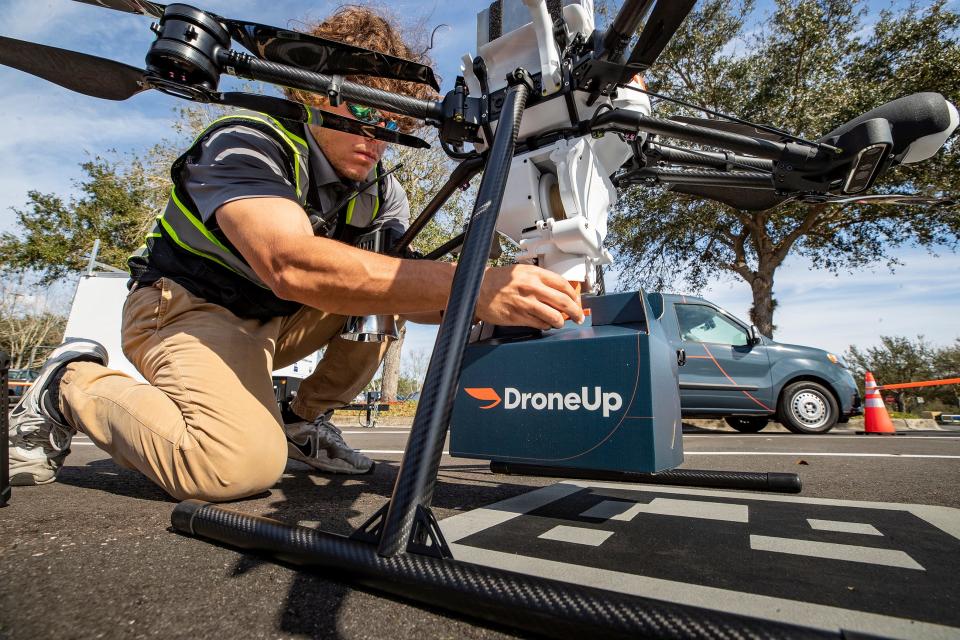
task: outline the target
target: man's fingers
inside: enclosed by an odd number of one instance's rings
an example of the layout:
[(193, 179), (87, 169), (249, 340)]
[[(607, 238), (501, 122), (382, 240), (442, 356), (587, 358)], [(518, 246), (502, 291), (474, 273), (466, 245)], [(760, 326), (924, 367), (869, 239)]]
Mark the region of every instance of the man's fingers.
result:
[(569, 281), (554, 272), (543, 270), (543, 272), (551, 275), (544, 279), (544, 282), (553, 288), (563, 293), (570, 298), (576, 301), (579, 301), (579, 295), (576, 289), (571, 285)]
[(545, 289), (542, 301), (548, 304), (559, 312), (564, 314), (578, 322), (582, 321), (583, 317), (583, 312), (578, 300), (573, 300), (562, 292), (555, 289)]
[(564, 323), (563, 317), (559, 311), (551, 306), (538, 301), (530, 311), (530, 315), (544, 324), (537, 327), (542, 329), (555, 328), (562, 328)]

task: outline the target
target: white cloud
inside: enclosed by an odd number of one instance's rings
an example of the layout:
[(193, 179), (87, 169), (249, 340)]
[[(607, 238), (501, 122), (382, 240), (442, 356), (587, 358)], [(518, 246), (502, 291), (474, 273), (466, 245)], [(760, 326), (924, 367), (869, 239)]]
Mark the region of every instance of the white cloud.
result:
[[(815, 269), (804, 259), (790, 259), (777, 273), (774, 290), (778, 306), (775, 312), (776, 340), (819, 347), (842, 353), (851, 345), (862, 347), (878, 344), (881, 335), (924, 336), (934, 344), (948, 344), (960, 335), (960, 277), (960, 256), (948, 252), (934, 258), (921, 250), (902, 250), (896, 254), (905, 263), (892, 274), (882, 266), (837, 276)], [(702, 295), (745, 321), (752, 303), (749, 286), (739, 282), (712, 285)]]
[[(167, 115), (157, 116), (144, 109), (131, 108), (123, 104), (91, 98), (63, 90), (39, 80), (13, 77), (14, 71), (4, 70), (0, 72), (0, 83), (5, 82), (9, 89), (0, 100), (0, 113), (8, 115), (0, 119), (0, 229), (6, 230), (12, 226), (13, 216), (9, 208), (22, 206), (30, 189), (69, 195), (73, 190), (71, 181), (79, 175), (78, 164), (90, 157), (104, 154), (113, 149), (123, 152), (133, 149), (145, 149), (171, 134), (172, 112), (162, 108), (153, 110)], [(139, 95), (135, 100), (145, 106), (152, 98)]]

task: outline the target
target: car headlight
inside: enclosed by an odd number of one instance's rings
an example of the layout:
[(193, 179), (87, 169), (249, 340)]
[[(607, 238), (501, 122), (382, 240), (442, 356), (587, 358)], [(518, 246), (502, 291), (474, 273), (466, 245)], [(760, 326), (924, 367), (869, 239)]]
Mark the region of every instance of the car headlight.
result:
[(832, 363), (840, 366), (846, 368), (846, 365), (843, 359), (831, 353), (826, 354), (828, 360)]

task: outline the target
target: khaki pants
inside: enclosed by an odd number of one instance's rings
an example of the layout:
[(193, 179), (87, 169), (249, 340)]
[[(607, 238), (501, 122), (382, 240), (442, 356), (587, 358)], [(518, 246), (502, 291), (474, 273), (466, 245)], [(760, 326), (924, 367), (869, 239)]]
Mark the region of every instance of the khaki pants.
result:
[(174, 282), (163, 278), (153, 285), (135, 290), (125, 302), (122, 332), (122, 350), (150, 384), (141, 383), (122, 373), (91, 362), (69, 364), (61, 385), (61, 404), (65, 419), (123, 466), (139, 470), (176, 499), (195, 498), (212, 501), (236, 499), (264, 491), (277, 482), (287, 461), (287, 446), (271, 381), (271, 370), (290, 365), (326, 345), (326, 352), (313, 374), (302, 383), (292, 409), (299, 415), (311, 418), (350, 402), (372, 378), (385, 352), (385, 343), (359, 343), (338, 338), (346, 318), (305, 307), (293, 315), (264, 321), (240, 319), (222, 307), (196, 297)]

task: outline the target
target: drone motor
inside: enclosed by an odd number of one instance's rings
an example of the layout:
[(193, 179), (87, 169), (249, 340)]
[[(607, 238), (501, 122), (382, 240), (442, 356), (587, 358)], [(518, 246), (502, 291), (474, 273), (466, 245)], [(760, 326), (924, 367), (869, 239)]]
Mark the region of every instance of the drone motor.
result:
[(230, 48), (230, 37), (225, 27), (210, 14), (190, 6), (181, 4), (172, 4), (167, 6), (159, 23), (152, 27), (157, 36), (146, 57), (148, 80), (156, 89), (178, 97), (195, 100), (216, 90), (219, 82), (220, 70), (216, 62), (217, 50)]

